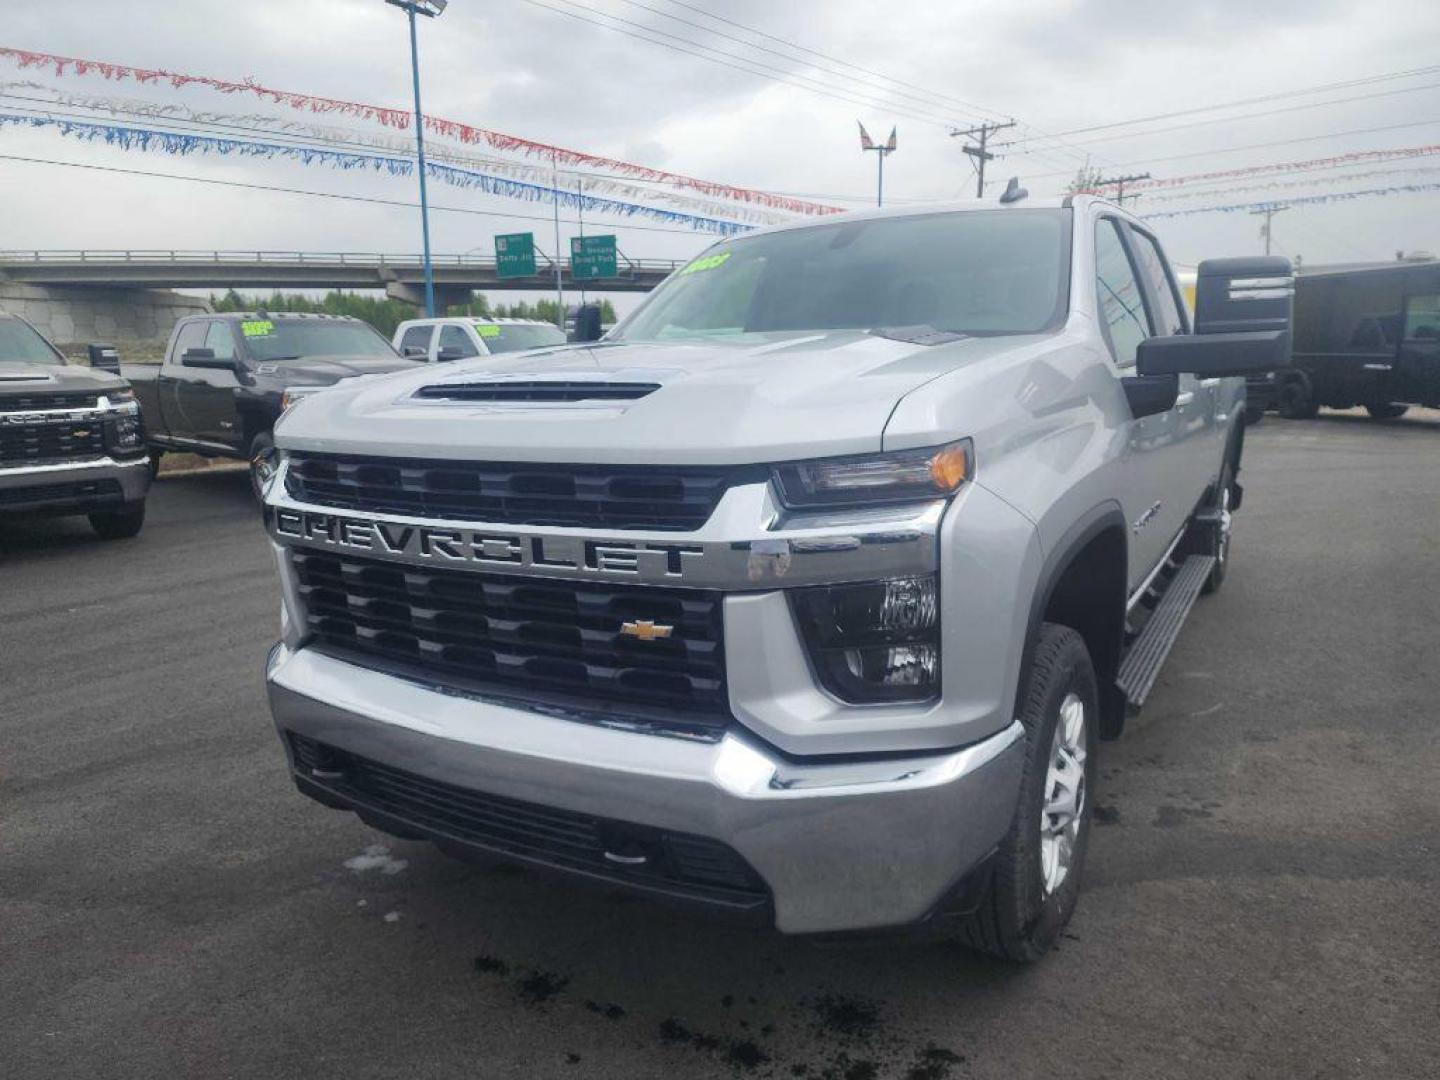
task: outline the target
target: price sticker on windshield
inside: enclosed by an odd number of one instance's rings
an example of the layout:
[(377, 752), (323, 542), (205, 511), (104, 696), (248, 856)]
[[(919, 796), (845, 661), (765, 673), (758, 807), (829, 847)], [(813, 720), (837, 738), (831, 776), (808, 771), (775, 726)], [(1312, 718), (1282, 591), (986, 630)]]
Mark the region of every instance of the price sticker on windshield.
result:
[(245, 320), (240, 324), (243, 337), (253, 337), (266, 336), (274, 332), (274, 322), (267, 320)]
[(724, 264), (731, 257), (731, 252), (725, 252), (700, 258), (694, 261), (679, 271), (680, 276), (688, 275), (694, 273), (712, 270)]
[(501, 336), (501, 326), (493, 324), (477, 324), (475, 328), (478, 336), (482, 338), (489, 338)]

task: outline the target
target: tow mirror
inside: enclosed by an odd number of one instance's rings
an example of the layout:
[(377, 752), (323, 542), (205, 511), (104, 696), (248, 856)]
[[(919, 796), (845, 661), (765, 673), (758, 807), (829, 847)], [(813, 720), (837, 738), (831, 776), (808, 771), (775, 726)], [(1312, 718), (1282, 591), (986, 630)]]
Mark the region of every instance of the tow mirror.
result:
[(437, 354), (437, 360), (441, 362), (452, 362), (464, 358), (465, 354), (463, 350), (457, 347), (451, 346), (447, 347), (442, 347)]
[(1138, 346), (1137, 369), (1142, 377), (1191, 373), (1204, 378), (1258, 374), (1289, 366), (1292, 316), (1293, 274), (1289, 261), (1281, 257), (1250, 257), (1202, 261), (1197, 275), (1194, 334), (1148, 338)]
[(601, 307), (597, 304), (582, 304), (576, 310), (574, 327), (570, 340), (574, 342), (587, 342), (598, 341), (602, 335)]
[(117, 351), (113, 345), (100, 343), (92, 343), (87, 346), (90, 368), (120, 375), (120, 363)]
[(424, 346), (408, 345), (403, 347), (402, 354), (405, 358), (414, 359), (425, 359), (428, 354), (427, 350)]

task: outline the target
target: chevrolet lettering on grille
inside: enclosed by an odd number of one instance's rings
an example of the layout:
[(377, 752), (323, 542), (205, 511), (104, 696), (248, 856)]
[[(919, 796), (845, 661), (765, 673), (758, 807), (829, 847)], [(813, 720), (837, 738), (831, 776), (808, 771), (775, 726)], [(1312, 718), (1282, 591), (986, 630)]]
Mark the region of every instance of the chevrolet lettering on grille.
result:
[(83, 412), (33, 412), (29, 413), (0, 413), (0, 423), (31, 426), (35, 425), (66, 424), (79, 422), (87, 419), (87, 414)]
[(265, 515), (275, 538), (310, 545), (368, 552), (377, 555), (430, 564), (469, 564), (490, 569), (575, 571), (602, 576), (622, 576), (647, 579), (682, 579), (704, 556), (704, 548), (691, 544), (639, 543), (570, 537), (529, 535), (502, 531), (435, 527), (278, 508), (272, 508)]

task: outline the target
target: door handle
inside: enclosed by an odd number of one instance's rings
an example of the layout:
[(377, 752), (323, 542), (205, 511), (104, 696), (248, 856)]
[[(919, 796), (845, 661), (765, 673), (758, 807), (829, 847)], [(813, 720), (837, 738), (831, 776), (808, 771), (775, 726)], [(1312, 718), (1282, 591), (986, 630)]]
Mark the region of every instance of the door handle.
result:
[(1193, 391), (1185, 391), (1178, 394), (1176, 398), (1176, 407), (1183, 407), (1192, 403), (1195, 396)]

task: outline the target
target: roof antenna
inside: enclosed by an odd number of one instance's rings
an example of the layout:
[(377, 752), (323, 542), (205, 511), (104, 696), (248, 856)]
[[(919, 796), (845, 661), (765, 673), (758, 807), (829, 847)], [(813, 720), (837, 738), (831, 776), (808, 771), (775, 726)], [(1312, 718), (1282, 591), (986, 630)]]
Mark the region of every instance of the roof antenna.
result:
[(1018, 176), (1012, 176), (1009, 181), (1005, 190), (999, 199), (1001, 204), (1011, 204), (1022, 200), (1028, 197), (1028, 190), (1020, 186)]

